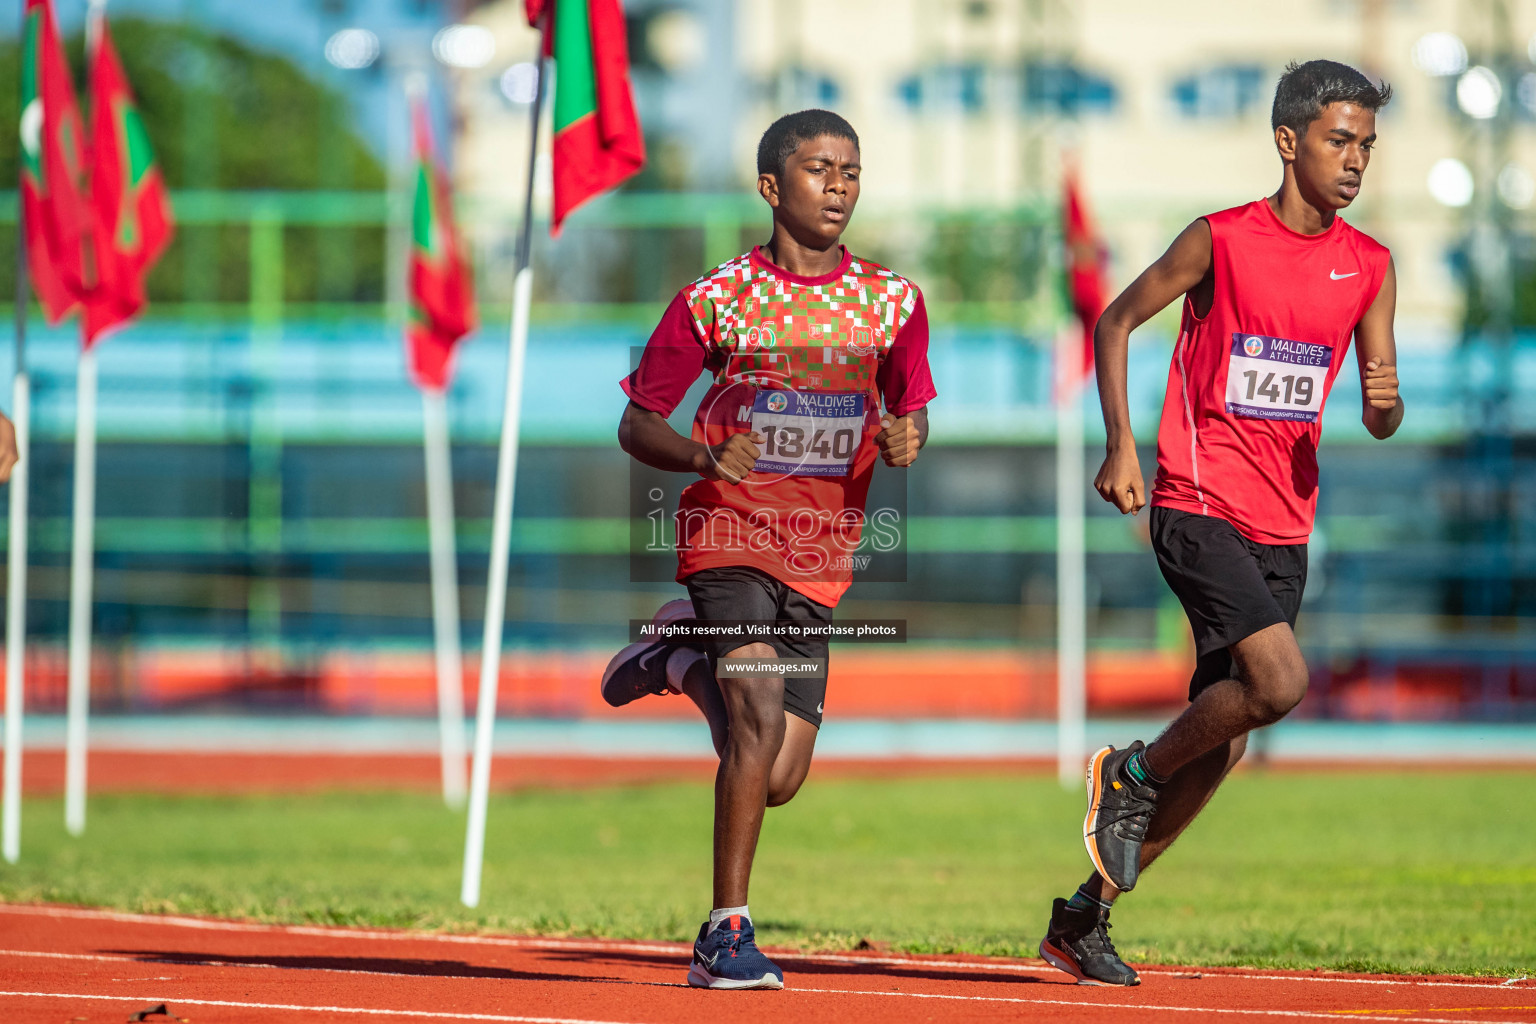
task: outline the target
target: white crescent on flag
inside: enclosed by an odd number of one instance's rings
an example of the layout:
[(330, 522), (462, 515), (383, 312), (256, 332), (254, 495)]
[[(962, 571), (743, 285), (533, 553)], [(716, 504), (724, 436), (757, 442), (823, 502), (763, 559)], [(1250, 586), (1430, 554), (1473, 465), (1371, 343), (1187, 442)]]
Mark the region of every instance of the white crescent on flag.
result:
[(19, 129), (21, 145), (29, 155), (36, 157), (40, 151), (44, 113), (41, 98), (34, 98), (28, 104), (21, 114)]

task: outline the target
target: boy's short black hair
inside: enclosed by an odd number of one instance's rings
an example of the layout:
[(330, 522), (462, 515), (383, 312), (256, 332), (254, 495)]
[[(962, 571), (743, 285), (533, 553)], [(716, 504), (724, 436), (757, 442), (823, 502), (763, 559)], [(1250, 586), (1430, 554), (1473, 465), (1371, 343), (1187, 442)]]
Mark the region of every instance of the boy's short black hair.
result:
[(782, 175), (786, 161), (803, 143), (822, 136), (828, 136), (849, 140), (858, 148), (859, 140), (852, 126), (840, 115), (824, 109), (807, 109), (782, 116), (771, 124), (761, 138), (757, 152), (757, 173)]
[(1299, 138), (1304, 137), (1310, 124), (1320, 116), (1325, 107), (1333, 103), (1348, 102), (1375, 111), (1388, 103), (1393, 95), (1389, 84), (1375, 85), (1358, 70), (1339, 62), (1328, 60), (1314, 60), (1303, 63), (1292, 62), (1287, 65), (1278, 82), (1273, 103), (1271, 119), (1272, 130), (1284, 125), (1291, 128)]

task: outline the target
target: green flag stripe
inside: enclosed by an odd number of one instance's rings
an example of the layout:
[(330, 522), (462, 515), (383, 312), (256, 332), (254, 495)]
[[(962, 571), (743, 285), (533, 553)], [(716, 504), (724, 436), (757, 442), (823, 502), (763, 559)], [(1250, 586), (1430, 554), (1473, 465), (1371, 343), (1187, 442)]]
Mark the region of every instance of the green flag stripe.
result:
[(42, 177), (40, 136), (41, 122), (41, 109), (29, 113), (38, 123), (30, 126), (26, 123), (31, 105), (40, 102), (40, 85), (38, 78), (41, 63), (39, 51), (40, 12), (35, 9), (26, 17), (22, 50), (21, 99), (19, 110), (23, 119), (20, 126), (24, 169), (36, 182), (41, 183)]
[(429, 254), (433, 254), (435, 237), (434, 224), (436, 217), (434, 206), (434, 198), (428, 168), (425, 162), (418, 163), (413, 207), (412, 228), (412, 241), (417, 248)]
[(120, 184), (120, 206), (114, 243), (118, 250), (125, 253), (136, 253), (142, 244), (142, 234), (138, 208), (139, 186), (155, 162), (148, 135), (137, 109), (122, 95), (114, 99), (114, 121), (119, 140), (120, 152), (124, 154), (123, 180)]
[(556, 85), (553, 109), (553, 125), (556, 133), (595, 110), (597, 103), (590, 23), (587, 0), (554, 0), (554, 56), (556, 67)]
[(118, 111), (120, 129), (125, 145), (128, 167), (128, 185), (137, 186), (154, 163), (155, 159), (147, 131), (137, 108), (125, 102), (120, 102)]

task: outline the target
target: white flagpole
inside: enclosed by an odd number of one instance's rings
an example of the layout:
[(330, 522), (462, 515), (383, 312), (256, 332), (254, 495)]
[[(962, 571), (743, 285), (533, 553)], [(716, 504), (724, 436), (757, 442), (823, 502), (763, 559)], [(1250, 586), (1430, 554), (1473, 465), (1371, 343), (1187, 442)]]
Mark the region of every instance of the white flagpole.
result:
[(430, 562), (443, 792), (444, 801), (452, 808), (463, 807), (466, 795), (466, 756), (460, 619), (448, 423), (444, 391), (423, 389), (422, 394), (424, 421), (424, 441), (430, 545)]
[(532, 105), (527, 184), (523, 221), (516, 259), (505, 402), (493, 511), (493, 534), (487, 586), (487, 594), (461, 897), (462, 904), (473, 908), (479, 904), (482, 876), (493, 735), (499, 682), (515, 478), (519, 441), (520, 412), (532, 282), (531, 249), (533, 195), (539, 124), (546, 78), (543, 54), (549, 14), (546, 9), (538, 46), (536, 96)]
[(0, 853), (9, 864), (18, 863), (20, 850), (22, 747), (24, 697), (27, 575), (29, 433), (30, 429), (30, 384), (25, 361), (25, 341), (28, 299), (25, 204), (18, 203), (18, 252), (16, 272), (15, 334), (16, 338), (12, 410), (18, 459), (10, 480), (7, 567), (3, 788), (0, 803)]
[(1058, 775), (1062, 785), (1069, 788), (1080, 783), (1086, 744), (1086, 689), (1085, 670), (1086, 624), (1084, 470), (1084, 425), (1081, 378), (1069, 368), (1079, 365), (1082, 357), (1073, 329), (1058, 332), (1056, 358), (1058, 376), (1056, 470), (1057, 510), (1058, 696)]
[[(30, 421), (30, 383), (26, 369), (19, 368), (14, 376), (12, 414), (19, 460), (12, 472), (9, 495), (7, 609), (5, 672), (3, 823), (0, 827), (0, 850), (8, 863), (15, 864), (19, 861), (21, 800), (22, 732), (24, 700), (27, 577), (28, 472)], [(19, 367), (23, 367), (21, 337), (18, 332), (17, 359)], [(17, 312), (18, 321), (25, 317), (24, 307)]]
[(65, 817), (68, 833), (79, 836), (85, 828), (87, 724), (89, 700), (93, 596), (97, 375), (95, 347), (82, 350), (78, 366), (77, 411), (69, 620), (66, 743)]
[[(94, 526), (97, 390), (97, 366), (94, 346), (83, 348), (77, 370), (77, 410), (69, 620), (66, 743), (65, 812), (66, 829), (71, 835), (80, 836), (85, 829), (87, 735), (92, 629), (94, 556)], [(87, 22), (87, 53), (93, 56), (98, 42), (106, 0), (90, 0)]]
[[(461, 621), (459, 605), (450, 453), (445, 392), (422, 388), (424, 431), (423, 435), (428, 507), (431, 589), (434, 626), (434, 648), (438, 703), (442, 786), (445, 803), (452, 808), (462, 807), (466, 797), (466, 754), (462, 678)], [(427, 75), (415, 69), (405, 76), (404, 85), (409, 117), (415, 118), (415, 106), (427, 92)]]

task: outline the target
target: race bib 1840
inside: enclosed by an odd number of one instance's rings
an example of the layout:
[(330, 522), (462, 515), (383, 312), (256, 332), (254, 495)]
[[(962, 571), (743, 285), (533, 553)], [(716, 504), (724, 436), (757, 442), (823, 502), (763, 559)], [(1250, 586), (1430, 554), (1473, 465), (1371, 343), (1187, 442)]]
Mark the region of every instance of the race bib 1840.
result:
[(1226, 408), (1229, 414), (1244, 417), (1317, 422), (1325, 393), (1327, 376), (1333, 353), (1332, 346), (1234, 332), (1229, 362), (1226, 395)]
[(786, 390), (760, 390), (754, 398), (751, 415), (751, 429), (764, 437), (761, 453), (753, 468), (757, 472), (815, 476), (845, 476), (863, 437), (866, 395), (854, 392), (802, 392)]

